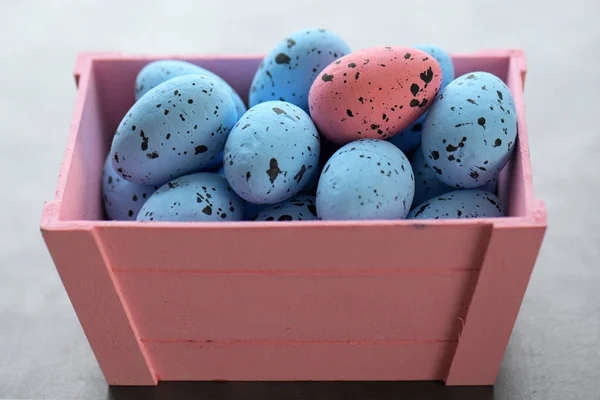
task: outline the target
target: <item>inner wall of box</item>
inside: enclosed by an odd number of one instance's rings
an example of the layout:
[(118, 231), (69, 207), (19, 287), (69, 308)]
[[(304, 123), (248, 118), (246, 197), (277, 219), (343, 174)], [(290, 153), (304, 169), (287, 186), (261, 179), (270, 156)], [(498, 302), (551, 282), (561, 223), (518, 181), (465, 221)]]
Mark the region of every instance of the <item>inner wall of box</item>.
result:
[[(104, 161), (109, 151), (113, 135), (122, 118), (134, 103), (134, 84), (136, 75), (149, 60), (106, 59), (94, 61), (91, 69), (76, 143), (73, 152), (73, 157), (63, 199), (70, 204), (63, 204), (60, 219), (65, 220), (101, 220), (105, 218), (101, 198), (101, 180)], [(246, 101), (252, 78), (261, 60), (257, 59), (222, 59), (188, 60), (215, 72), (225, 79), (240, 95)], [(519, 203), (525, 200), (510, 197), (511, 193), (522, 192), (513, 188), (514, 185), (524, 185), (513, 173), (513, 160), (519, 153), (520, 147), (517, 139), (513, 158), (499, 177), (498, 194), (509, 216), (524, 216), (525, 206)], [(509, 59), (504, 57), (480, 57), (474, 56), (455, 59), (456, 76), (475, 71), (486, 71), (494, 74), (506, 81), (508, 76)], [(521, 88), (511, 88), (513, 93)]]

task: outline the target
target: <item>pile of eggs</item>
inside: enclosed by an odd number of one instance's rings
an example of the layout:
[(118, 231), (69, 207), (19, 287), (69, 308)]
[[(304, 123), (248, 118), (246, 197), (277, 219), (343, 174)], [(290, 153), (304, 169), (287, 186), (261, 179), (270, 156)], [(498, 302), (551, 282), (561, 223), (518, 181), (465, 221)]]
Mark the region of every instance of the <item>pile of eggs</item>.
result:
[(474, 72), (455, 78), (452, 60), (446, 52), (434, 46), (398, 47), (377, 47), (353, 52), (338, 35), (323, 29), (301, 30), (284, 39), (268, 54), (257, 69), (249, 91), (249, 110), (234, 89), (215, 73), (185, 61), (167, 60), (151, 62), (138, 72), (135, 88), (136, 101), (119, 125), (105, 163), (102, 190), (107, 219), (147, 221), (241, 221), (347, 220), (499, 217), (505, 214), (495, 191), (497, 176), (509, 159), (517, 136), (516, 112), (510, 91), (500, 78), (486, 72)]

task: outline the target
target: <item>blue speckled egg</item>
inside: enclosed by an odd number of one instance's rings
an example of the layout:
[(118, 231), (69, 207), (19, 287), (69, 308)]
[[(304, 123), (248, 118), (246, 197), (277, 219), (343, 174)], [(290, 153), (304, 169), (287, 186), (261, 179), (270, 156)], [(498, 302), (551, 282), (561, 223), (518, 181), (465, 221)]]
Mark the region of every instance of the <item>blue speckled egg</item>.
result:
[(259, 213), (263, 208), (268, 207), (268, 205), (266, 206), (262, 204), (256, 204), (248, 202), (245, 202), (244, 213), (244, 220), (248, 221), (252, 221), (256, 219), (256, 218)]
[(416, 121), (412, 124), (406, 129), (395, 135), (390, 138), (389, 141), (400, 149), (407, 154), (413, 151), (420, 145), (424, 119), (427, 112)]
[(231, 97), (223, 87), (211, 78), (198, 75), (186, 75), (169, 80), (148, 91), (128, 112), (120, 124), (114, 137), (110, 154), (116, 171), (123, 177), (132, 182), (142, 184), (162, 184), (177, 177), (201, 170), (215, 160), (223, 149), (227, 136), (237, 120), (237, 113)]
[[(418, 147), (411, 159), (411, 164), (415, 178), (415, 195), (413, 201), (413, 208), (419, 205), (425, 201), (456, 189), (443, 183), (438, 179), (438, 175), (430, 168), (428, 161), (423, 154), (422, 148)], [(497, 179), (495, 178), (478, 189), (496, 194)]]
[(320, 149), (320, 144), (318, 132), (308, 114), (294, 104), (278, 101), (269, 101), (257, 105), (251, 108), (234, 127), (227, 140), (224, 152), (224, 166), (227, 179), (236, 193), (246, 200), (256, 204), (273, 204), (289, 199), (301, 191), (310, 180), (318, 165)]
[(349, 47), (337, 34), (323, 29), (307, 29), (296, 32), (280, 42), (267, 56), (260, 65), (253, 79), (249, 95), (249, 103), (250, 107), (265, 101), (274, 100), (287, 101), (300, 107), (308, 113), (308, 93), (313, 82), (323, 69), (338, 58), (350, 53)]
[(150, 63), (140, 70), (136, 78), (135, 95), (136, 101), (151, 89), (168, 80), (177, 77), (187, 75), (204, 75), (223, 85), (231, 96), (236, 108), (238, 117), (241, 117), (246, 110), (246, 107), (239, 95), (228, 83), (215, 73), (191, 63), (178, 60), (158, 60)]
[(146, 202), (139, 212), (137, 217), (138, 221), (228, 221), (237, 221), (242, 220), (244, 209), (244, 202), (235, 193), (224, 178), (215, 173), (208, 173), (202, 172), (184, 176), (173, 180), (159, 188)]
[(456, 189), (445, 184), (438, 180), (434, 171), (428, 166), (428, 160), (424, 159), (422, 148), (418, 147), (411, 159), (411, 164), (415, 180), (415, 193), (413, 201), (413, 208), (427, 200), (445, 193), (456, 190)]
[(428, 200), (414, 208), (409, 214), (408, 219), (437, 219), (499, 217), (504, 216), (503, 208), (498, 198), (492, 193), (480, 190), (469, 189), (471, 190), (458, 190), (450, 192)]
[(203, 168), (202, 172), (218, 172), (223, 166), (223, 162), (224, 156), (223, 152), (220, 152), (216, 157), (216, 158)]
[(486, 72), (473, 72), (462, 76), (450, 83), (430, 108), (424, 124), (422, 140), (423, 151), (439, 180), (449, 185), (459, 188), (470, 188), (479, 187), (494, 179), (509, 159), (516, 139), (517, 131), (516, 112), (512, 96), (508, 88), (498, 77)]
[(414, 177), (409, 161), (398, 148), (386, 141), (371, 139), (362, 139), (343, 146), (332, 156), (325, 166), (319, 180), (316, 199), (317, 210), (320, 219), (327, 220), (361, 220), (384, 219), (404, 219), (410, 210), (414, 194)]
[[(421, 137), (423, 126), (427, 113), (427, 110), (421, 117), (405, 130), (394, 136), (389, 140), (404, 152), (407, 153), (411, 152), (417, 148), (421, 142)], [(442, 72), (442, 80), (440, 92), (455, 78), (455, 72), (453, 62), (451, 56), (445, 51), (437, 46), (429, 45), (419, 45), (414, 47), (432, 56), (440, 65)]]
[[(244, 220), (254, 220), (258, 214), (260, 210), (264, 207), (264, 205), (251, 203), (244, 200), (245, 203), (244, 208)], [(216, 172), (219, 176), (225, 177), (225, 173), (224, 166), (220, 166), (222, 167)]]
[(108, 220), (135, 220), (138, 213), (141, 208), (146, 201), (159, 186), (143, 185), (132, 183), (124, 179), (114, 170), (110, 157), (107, 157), (104, 165), (102, 183), (102, 195), (105, 213)]
[(415, 46), (415, 48), (424, 52), (432, 56), (439, 63), (442, 70), (442, 82), (440, 90), (441, 91), (451, 82), (455, 79), (455, 72), (453, 62), (451, 56), (444, 50), (436, 46), (432, 45), (425, 44)]
[(322, 169), (321, 165), (317, 165), (316, 169), (312, 175), (311, 175), (310, 179), (299, 193), (305, 195), (311, 195), (315, 197), (318, 184), (318, 181), (323, 168)]
[(255, 220), (260, 221), (290, 221), (313, 220), (318, 220), (315, 201), (315, 196), (302, 195), (300, 196), (296, 196), (289, 200), (277, 204), (264, 207), (256, 217)]

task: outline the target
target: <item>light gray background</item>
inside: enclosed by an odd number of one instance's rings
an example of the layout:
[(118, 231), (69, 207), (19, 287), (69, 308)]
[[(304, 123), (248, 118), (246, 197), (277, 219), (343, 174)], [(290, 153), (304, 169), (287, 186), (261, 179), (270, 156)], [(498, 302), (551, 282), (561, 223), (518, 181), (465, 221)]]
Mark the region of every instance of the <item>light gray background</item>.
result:
[[(355, 49), (378, 45), (408, 45), (431, 42), (456, 53), (486, 48), (521, 47), (529, 55), (529, 71), (526, 88), (527, 114), (537, 196), (547, 202), (550, 227), (509, 346), (495, 389), (466, 389), (461, 392), (424, 384), (356, 387), (348, 392), (363, 392), (365, 397), (388, 398), (408, 393), (419, 399), (436, 390), (436, 398), (459, 398), (512, 399), (600, 399), (600, 250), (599, 176), (600, 132), (596, 123), (600, 112), (600, 37), (598, 0), (572, 0), (553, 7), (552, 1), (534, 0), (375, 1), (371, 0), (323, 1), (200, 1), (0, 0), (0, 252), (0, 398), (114, 399), (145, 392), (140, 398), (169, 398), (171, 389), (183, 396), (181, 386), (164, 386), (157, 392), (108, 390), (37, 229), (44, 201), (52, 198), (76, 95), (71, 71), (77, 52), (101, 50), (140, 53), (248, 53), (265, 52), (288, 33), (309, 26), (325, 27), (337, 32)], [(307, 389), (273, 385), (259, 390), (256, 398), (301, 395), (305, 398), (341, 398), (347, 390), (318, 384)], [(249, 387), (233, 385), (224, 391), (213, 386), (205, 389), (219, 398), (243, 398)], [(206, 386), (195, 386), (191, 391), (200, 395)]]

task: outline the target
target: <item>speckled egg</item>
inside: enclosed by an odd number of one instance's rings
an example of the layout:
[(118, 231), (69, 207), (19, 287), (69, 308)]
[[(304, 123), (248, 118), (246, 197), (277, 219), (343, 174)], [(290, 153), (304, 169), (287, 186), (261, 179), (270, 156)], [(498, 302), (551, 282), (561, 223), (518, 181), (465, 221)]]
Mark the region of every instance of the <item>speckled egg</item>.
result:
[[(415, 195), (413, 201), (413, 208), (425, 201), (456, 189), (441, 182), (437, 177), (438, 175), (430, 168), (428, 160), (424, 158), (422, 148), (419, 146), (411, 158), (411, 164), (415, 178)], [(478, 188), (478, 189), (490, 192), (496, 194), (497, 179), (495, 177), (493, 180)]]
[(412, 152), (420, 146), (424, 119), (425, 119), (426, 114), (424, 114), (416, 121), (407, 128), (403, 130), (399, 133), (391, 137), (389, 141), (400, 149), (407, 154)]
[(242, 116), (246, 110), (246, 107), (239, 95), (226, 81), (216, 74), (204, 68), (188, 62), (177, 60), (158, 60), (150, 63), (140, 70), (136, 78), (135, 93), (135, 97), (136, 101), (151, 89), (168, 80), (177, 77), (187, 75), (204, 75), (223, 85), (231, 96), (234, 102), (237, 112), (238, 118)]
[(297, 105), (308, 113), (308, 92), (313, 82), (323, 69), (332, 62), (344, 55), (348, 54), (350, 50), (346, 43), (335, 33), (322, 29), (306, 29), (294, 33), (279, 43), (267, 56), (260, 65), (253, 79), (249, 95), (249, 103), (251, 107), (262, 102), (273, 100), (285, 101)]
[(301, 194), (314, 196), (316, 193), (319, 178), (323, 168), (320, 164), (318, 164), (314, 173), (312, 174), (310, 179), (299, 193)]
[(363, 139), (348, 144), (339, 149), (328, 161), (321, 175), (318, 185), (316, 200), (317, 209), (319, 218), (325, 220), (361, 220), (384, 219), (404, 219), (410, 210), (414, 194), (414, 177), (409, 161), (398, 148), (386, 141), (370, 139)]
[(439, 64), (441, 68), (442, 74), (442, 79), (440, 91), (444, 89), (447, 85), (455, 79), (455, 71), (453, 62), (451, 57), (449, 53), (439, 47), (433, 45), (427, 44), (418, 45), (413, 47), (424, 52), (428, 54), (434, 58)]
[(451, 82), (444, 90), (431, 108), (424, 123), (422, 142), (423, 151), (439, 180), (449, 185), (460, 188), (469, 188), (480, 187), (495, 178), (509, 159), (515, 143), (517, 132), (516, 112), (512, 96), (508, 88), (498, 77), (486, 72), (472, 72), (464, 75)]
[(312, 85), (309, 95), (310, 114), (321, 133), (330, 140), (336, 143), (344, 143), (363, 138), (386, 139), (400, 132), (418, 119), (427, 109), (439, 91), (442, 77), (439, 63), (434, 58), (419, 50), (400, 47), (378, 47), (355, 52), (341, 58), (325, 68)]
[(315, 196), (296, 196), (289, 200), (273, 205), (267, 206), (260, 211), (254, 220), (261, 221), (291, 221), (314, 220), (318, 220), (315, 201)]
[[(264, 205), (251, 203), (244, 200), (245, 205), (244, 206), (244, 215), (243, 219), (246, 220), (254, 220), (258, 214), (260, 210), (264, 207)], [(224, 166), (220, 166), (222, 167), (216, 172), (219, 176), (225, 177), (225, 173)]]
[(321, 136), (320, 139), (320, 156), (319, 163), (315, 172), (312, 176), (310, 180), (304, 188), (300, 193), (304, 195), (310, 195), (315, 196), (316, 194), (319, 179), (325, 165), (334, 153), (342, 147), (329, 141)]
[(499, 200), (494, 194), (484, 191), (471, 189), (469, 190), (458, 190), (450, 192), (428, 200), (414, 208), (408, 216), (408, 219), (453, 219), (493, 217), (500, 217), (504, 216), (504, 210)]
[(114, 170), (110, 157), (107, 157), (104, 165), (102, 181), (102, 196), (106, 217), (110, 220), (135, 220), (139, 211), (148, 198), (154, 193), (158, 186), (134, 184), (124, 179)]
[(159, 188), (146, 202), (137, 215), (137, 221), (201, 221), (205, 222), (214, 221), (237, 221), (242, 220), (244, 209), (244, 202), (235, 193), (224, 178), (215, 173), (206, 173), (202, 172), (184, 176), (171, 181)]
[[(406, 153), (412, 152), (418, 147), (421, 142), (421, 136), (423, 125), (427, 112), (425, 112), (421, 117), (407, 128), (402, 131), (391, 138), (390, 141)], [(453, 62), (451, 56), (445, 51), (437, 46), (429, 45), (419, 45), (414, 47), (432, 56), (440, 65), (442, 73), (442, 79), (440, 91), (444, 89), (455, 77), (455, 72)]]
[(427, 200), (445, 193), (456, 190), (450, 186), (449, 186), (438, 180), (435, 173), (428, 164), (428, 160), (424, 158), (422, 148), (418, 147), (411, 159), (411, 165), (415, 179), (415, 193), (413, 201), (413, 208)]
[(256, 204), (273, 204), (289, 199), (301, 191), (310, 180), (318, 165), (320, 149), (319, 135), (309, 116), (301, 108), (289, 103), (278, 101), (269, 101), (257, 105), (251, 108), (234, 127), (227, 140), (224, 152), (224, 166), (227, 179), (236, 193), (246, 200)]
[(162, 184), (180, 176), (201, 170), (215, 160), (223, 149), (227, 136), (237, 120), (237, 113), (231, 97), (223, 87), (211, 78), (198, 75), (186, 75), (169, 80), (148, 91), (128, 112), (120, 124), (114, 137), (110, 154), (113, 161), (113, 166), (120, 175), (131, 182), (142, 184)]
[(202, 172), (216, 172), (223, 167), (223, 162), (224, 156), (223, 152), (220, 152), (210, 163), (203, 168)]

